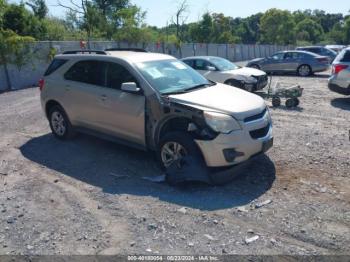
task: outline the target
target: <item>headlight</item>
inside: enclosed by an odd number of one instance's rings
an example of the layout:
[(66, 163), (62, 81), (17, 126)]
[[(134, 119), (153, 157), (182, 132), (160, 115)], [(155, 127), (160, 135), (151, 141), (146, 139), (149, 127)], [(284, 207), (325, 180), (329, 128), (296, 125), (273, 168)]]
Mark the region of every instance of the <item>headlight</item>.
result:
[(214, 131), (222, 133), (227, 134), (235, 130), (237, 130), (241, 129), (241, 128), (238, 122), (232, 117), (228, 115), (214, 112), (206, 112), (208, 111), (204, 112), (204, 115), (206, 122)]

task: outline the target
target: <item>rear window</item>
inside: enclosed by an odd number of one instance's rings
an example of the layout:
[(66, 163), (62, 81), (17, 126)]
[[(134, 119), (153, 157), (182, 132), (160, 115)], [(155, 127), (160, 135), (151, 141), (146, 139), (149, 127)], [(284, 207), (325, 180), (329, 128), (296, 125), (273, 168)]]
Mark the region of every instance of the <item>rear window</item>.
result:
[(47, 76), (51, 74), (67, 62), (69, 60), (63, 59), (54, 59), (51, 63), (48, 68), (44, 74), (44, 76)]
[(76, 63), (66, 72), (64, 76), (66, 80), (81, 82), (94, 85), (103, 86), (105, 85), (105, 73), (106, 63), (101, 61), (89, 60), (85, 60)]
[(340, 62), (350, 62), (350, 50), (346, 50), (344, 53), (344, 54), (340, 60)]

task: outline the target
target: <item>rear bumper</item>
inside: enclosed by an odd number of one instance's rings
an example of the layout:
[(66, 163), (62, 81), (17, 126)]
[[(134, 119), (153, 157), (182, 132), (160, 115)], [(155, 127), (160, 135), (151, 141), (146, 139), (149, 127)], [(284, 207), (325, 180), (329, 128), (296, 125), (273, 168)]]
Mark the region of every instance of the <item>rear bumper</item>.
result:
[(323, 65), (315, 65), (312, 67), (312, 71), (315, 72), (320, 72), (327, 71), (330, 67), (331, 66), (327, 64), (325, 65), (321, 64)]
[(328, 84), (328, 88), (332, 91), (340, 94), (346, 95), (350, 95), (350, 85), (347, 87), (342, 87), (334, 83), (329, 82)]

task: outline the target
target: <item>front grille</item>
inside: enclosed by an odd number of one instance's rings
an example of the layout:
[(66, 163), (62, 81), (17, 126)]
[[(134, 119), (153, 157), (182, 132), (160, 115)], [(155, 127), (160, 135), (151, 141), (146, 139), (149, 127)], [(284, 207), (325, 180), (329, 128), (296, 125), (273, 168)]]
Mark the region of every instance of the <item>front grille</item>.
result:
[(270, 124), (269, 123), (266, 127), (258, 129), (251, 131), (250, 130), (250, 134), (253, 139), (257, 139), (265, 137), (268, 133), (270, 128)]
[(249, 122), (263, 118), (267, 110), (266, 107), (262, 112), (256, 115), (251, 116), (244, 119), (244, 122)]

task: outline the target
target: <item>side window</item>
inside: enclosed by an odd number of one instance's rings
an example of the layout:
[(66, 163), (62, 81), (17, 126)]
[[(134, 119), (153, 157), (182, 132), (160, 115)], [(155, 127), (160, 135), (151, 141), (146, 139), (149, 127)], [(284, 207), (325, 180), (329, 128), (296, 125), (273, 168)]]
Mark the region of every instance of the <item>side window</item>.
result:
[(194, 62), (194, 60), (187, 60), (183, 61), (185, 63), (189, 66), (193, 68), (195, 67)]
[(283, 59), (284, 55), (284, 53), (278, 53), (276, 54), (275, 54), (271, 57), (275, 60), (279, 60)]
[(121, 65), (114, 63), (108, 62), (107, 73), (107, 87), (114, 89), (121, 89), (122, 82), (123, 83), (129, 82), (133, 82), (137, 83), (136, 79), (126, 68)]
[(47, 76), (51, 74), (67, 62), (69, 60), (63, 59), (54, 59), (49, 66), (44, 74), (44, 76)]
[(343, 56), (340, 60), (340, 62), (350, 62), (350, 50), (346, 50), (348, 51), (345, 51)]
[(64, 75), (65, 79), (73, 81), (81, 82), (94, 85), (104, 86), (105, 84), (105, 63), (101, 61), (97, 61), (85, 60), (87, 61), (82, 61), (78, 62), (71, 67)]
[(318, 48), (310, 48), (309, 51), (314, 53), (319, 54), (321, 53), (321, 50)]
[(286, 54), (285, 52), (284, 59), (293, 59), (294, 57), (293, 58), (293, 53), (289, 52), (287, 52)]
[(198, 70), (207, 70), (207, 66), (210, 66), (209, 62), (208, 62), (204, 60), (195, 60), (195, 69)]

